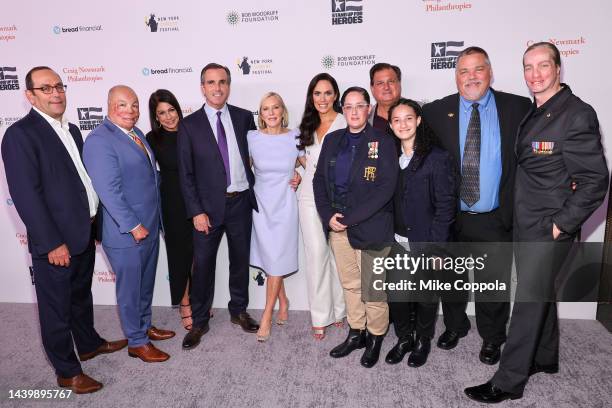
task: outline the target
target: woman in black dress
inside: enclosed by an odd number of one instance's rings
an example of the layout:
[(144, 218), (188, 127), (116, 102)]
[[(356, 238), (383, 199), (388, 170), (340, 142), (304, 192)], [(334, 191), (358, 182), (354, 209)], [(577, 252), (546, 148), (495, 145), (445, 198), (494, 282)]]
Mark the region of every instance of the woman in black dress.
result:
[(190, 330), (192, 325), (191, 310), (189, 299), (189, 288), (193, 259), (193, 249), (192, 226), (191, 222), (187, 217), (183, 198), (180, 186), (177, 162), (177, 137), (179, 121), (183, 119), (181, 108), (176, 98), (169, 90), (159, 89), (150, 96), (149, 103), (149, 113), (152, 130), (146, 136), (147, 140), (152, 148), (159, 166), (161, 178), (161, 184), (160, 188), (165, 241), (168, 263), (171, 298), (172, 306), (180, 305), (180, 314), (184, 328)]

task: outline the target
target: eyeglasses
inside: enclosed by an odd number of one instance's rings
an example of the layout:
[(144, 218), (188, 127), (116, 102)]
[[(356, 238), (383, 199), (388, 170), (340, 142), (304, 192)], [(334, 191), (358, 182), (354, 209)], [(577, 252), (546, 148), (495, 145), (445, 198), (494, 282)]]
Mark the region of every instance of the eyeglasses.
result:
[(58, 84), (54, 86), (51, 86), (47, 85), (40, 87), (34, 88), (30, 88), (31, 91), (38, 90), (42, 91), (43, 94), (52, 94), (54, 89), (59, 93), (65, 93), (66, 89), (67, 89), (67, 85), (62, 84)]
[(343, 110), (347, 112), (351, 112), (355, 110), (362, 112), (366, 110), (369, 106), (369, 104), (365, 103), (359, 103), (361, 104), (351, 105), (344, 105), (342, 108)]

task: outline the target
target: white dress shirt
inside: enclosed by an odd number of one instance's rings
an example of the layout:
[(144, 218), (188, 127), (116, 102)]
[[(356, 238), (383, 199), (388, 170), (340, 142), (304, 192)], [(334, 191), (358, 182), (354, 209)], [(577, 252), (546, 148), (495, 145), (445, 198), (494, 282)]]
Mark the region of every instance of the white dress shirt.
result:
[(226, 192), (237, 192), (247, 190), (249, 186), (243, 162), (240, 153), (235, 133), (228, 108), (226, 103), (219, 111), (205, 103), (204, 108), (216, 140), (218, 141), (217, 128), (217, 112), (221, 111), (221, 119), (225, 132), (227, 140), (231, 183), (227, 188)]
[(35, 107), (32, 108), (41, 115), (51, 126), (56, 133), (66, 149), (70, 157), (85, 188), (88, 201), (90, 217), (94, 217), (96, 215), (99, 202), (99, 199), (94, 189), (90, 178), (87, 173), (83, 163), (75, 141), (69, 130), (69, 121), (63, 116), (61, 121), (60, 121), (49, 116)]

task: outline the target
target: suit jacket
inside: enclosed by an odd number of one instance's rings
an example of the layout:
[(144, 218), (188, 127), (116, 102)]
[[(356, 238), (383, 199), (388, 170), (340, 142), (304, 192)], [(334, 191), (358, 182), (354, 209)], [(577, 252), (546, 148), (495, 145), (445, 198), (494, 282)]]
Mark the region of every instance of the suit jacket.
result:
[[(552, 223), (569, 235), (575, 234), (586, 220), (599, 206), (605, 197), (608, 185), (608, 172), (602, 146), (598, 120), (594, 109), (572, 93), (571, 89), (566, 86), (543, 106), (545, 112), (532, 119), (536, 122), (524, 133), (523, 128), (530, 115), (521, 123), (516, 148), (518, 164), (515, 195), (515, 231), (520, 241), (529, 241), (552, 240)], [(573, 181), (576, 185), (575, 192), (572, 187)], [(546, 146), (539, 142), (549, 142)]]
[[(377, 249), (393, 241), (393, 210), (392, 199), (396, 184), (399, 169), (395, 145), (392, 137), (371, 127), (368, 123), (360, 139), (351, 168), (346, 203), (346, 209), (340, 222), (348, 226), (347, 233), (351, 247), (358, 249)], [(340, 211), (332, 207), (333, 180), (332, 173), (336, 168), (331, 164), (341, 150), (347, 129), (340, 129), (327, 135), (322, 147), (313, 182), (313, 187), (316, 207), (322, 220), (325, 236), (329, 231), (329, 221), (334, 214)], [(366, 168), (375, 168), (375, 179), (366, 179)], [(378, 142), (377, 153), (374, 154), (370, 143)]]
[(155, 157), (142, 132), (135, 127), (134, 131), (149, 151), (150, 160), (133, 140), (107, 118), (89, 134), (85, 142), (83, 154), (84, 162), (102, 204), (103, 213), (102, 240), (103, 245), (112, 248), (129, 248), (137, 245), (130, 231), (141, 223), (149, 232), (148, 240), (157, 239), (161, 227), (159, 185), (158, 175), (154, 165)]
[[(509, 230), (512, 228), (513, 200), (514, 181), (516, 165), (514, 150), (518, 126), (531, 106), (531, 102), (528, 98), (491, 89), (495, 100), (499, 121), (501, 140), (502, 173), (500, 181), (499, 194), (499, 209), (498, 213), (504, 226)], [(423, 106), (423, 116), (434, 132), (444, 148), (450, 153), (459, 169), (461, 168), (461, 161), (459, 137), (459, 107), (460, 103), (459, 94), (455, 93), (439, 100), (434, 101)], [(461, 181), (461, 173), (457, 171), (459, 186)], [(460, 211), (459, 203), (456, 211)]]
[(419, 155), (415, 153), (408, 166), (400, 172), (394, 198), (395, 232), (400, 235), (407, 237), (411, 243), (446, 242), (451, 240), (451, 229), (455, 220), (458, 191), (457, 184), (457, 171), (454, 163), (448, 152), (435, 146), (430, 152), (424, 155)]
[[(199, 214), (206, 213), (212, 225), (217, 226), (223, 223), (225, 212), (226, 194), (226, 172), (214, 133), (203, 106), (201, 109), (187, 116), (180, 122), (177, 140), (179, 175), (188, 217), (191, 218)], [(248, 147), (246, 135), (248, 131), (256, 129), (252, 112), (227, 104), (241, 157), (249, 185), (249, 198), (253, 208), (257, 211), (257, 204), (253, 190), (255, 179), (250, 165)]]
[[(86, 191), (70, 155), (52, 127), (39, 113), (32, 109), (26, 116), (9, 127), (3, 138), (1, 148), (9, 191), (15, 207), (27, 230), (29, 250), (33, 257), (46, 257), (49, 252), (63, 244), (67, 245), (72, 256), (82, 254), (87, 248), (91, 239), (92, 224), (90, 220), (89, 206)], [(79, 150), (82, 154), (83, 140), (80, 131), (75, 125), (69, 123), (69, 130)]]

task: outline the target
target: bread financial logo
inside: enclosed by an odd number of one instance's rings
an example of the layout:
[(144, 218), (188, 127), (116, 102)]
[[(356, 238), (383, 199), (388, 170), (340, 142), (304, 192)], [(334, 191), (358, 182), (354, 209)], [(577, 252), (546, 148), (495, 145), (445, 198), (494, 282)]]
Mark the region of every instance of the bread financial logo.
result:
[(177, 74), (184, 74), (193, 72), (193, 67), (183, 67), (175, 68), (177, 67), (156, 68), (152, 68), (144, 67), (141, 71), (144, 76), (160, 75)]
[(5, 67), (0, 67), (0, 91), (9, 90), (20, 90), (19, 85), (17, 72), (16, 67), (3, 66)]
[(152, 32), (173, 32), (179, 31), (179, 24), (180, 18), (177, 16), (156, 16), (155, 13), (151, 13), (147, 16), (145, 16), (144, 21), (146, 27)]
[(363, 23), (363, 0), (331, 0), (332, 21), (332, 25), (357, 24)]
[(448, 41), (446, 42), (441, 42), (431, 43), (431, 70), (448, 69), (454, 69), (456, 65), (457, 57), (461, 51), (460, 47), (464, 46), (464, 41)]
[(102, 109), (101, 107), (82, 107), (77, 109), (80, 130), (92, 130), (96, 127), (101, 124), (103, 120)]
[(64, 27), (56, 25), (52, 28), (53, 33), (58, 34), (69, 33), (91, 32), (96, 31), (102, 31), (103, 29), (102, 25), (80, 26), (68, 27)]

